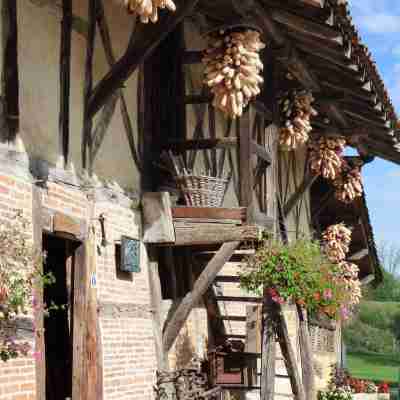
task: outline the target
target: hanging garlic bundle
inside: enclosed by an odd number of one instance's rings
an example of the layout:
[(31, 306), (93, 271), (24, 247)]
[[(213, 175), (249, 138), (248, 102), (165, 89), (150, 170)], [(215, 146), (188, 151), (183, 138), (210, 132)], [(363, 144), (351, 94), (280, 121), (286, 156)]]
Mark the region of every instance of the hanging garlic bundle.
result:
[(363, 189), (361, 172), (361, 168), (359, 166), (351, 167), (346, 161), (343, 165), (343, 169), (341, 174), (334, 180), (333, 184), (335, 187), (335, 195), (337, 199), (345, 203), (350, 203), (354, 201), (357, 197), (361, 197), (363, 194)]
[(173, 12), (176, 10), (176, 6), (173, 0), (123, 0), (124, 4), (127, 9), (129, 13), (135, 13), (139, 15), (142, 23), (148, 23), (150, 19), (150, 21), (154, 23), (158, 22), (158, 9), (167, 9)]
[(287, 150), (294, 150), (299, 146), (306, 143), (309, 138), (309, 133), (313, 130), (310, 122), (311, 116), (315, 116), (319, 113), (312, 107), (312, 104), (315, 100), (310, 92), (304, 91), (292, 91), (280, 101), (281, 117), (284, 122), (284, 126), (280, 130), (280, 145)]
[(343, 223), (340, 224), (332, 225), (328, 227), (325, 231), (322, 236), (324, 244), (324, 247), (326, 254), (330, 261), (338, 263), (344, 260), (349, 250), (349, 246), (351, 241), (351, 237), (352, 233), (350, 229), (346, 227)]
[(205, 78), (204, 82), (210, 87), (214, 97), (213, 106), (221, 110), (226, 115), (233, 118), (240, 117), (251, 99), (260, 93), (260, 85), (264, 82), (260, 74), (263, 68), (259, 53), (265, 46), (260, 39), (260, 34), (256, 31), (250, 29), (242, 31), (232, 31), (226, 32), (222, 30), (209, 35), (209, 45), (202, 60), (205, 67)]
[(337, 178), (341, 172), (343, 163), (343, 159), (342, 155), (347, 141), (343, 138), (331, 138), (321, 137), (318, 141), (314, 142), (310, 146), (310, 166), (312, 171), (317, 175), (322, 175), (325, 179), (329, 179), (333, 180)]

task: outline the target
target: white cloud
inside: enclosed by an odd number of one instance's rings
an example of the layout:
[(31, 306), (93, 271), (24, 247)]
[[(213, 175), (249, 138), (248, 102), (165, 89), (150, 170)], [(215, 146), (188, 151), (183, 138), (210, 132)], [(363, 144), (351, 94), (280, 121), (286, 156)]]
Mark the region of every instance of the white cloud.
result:
[(361, 25), (367, 30), (371, 33), (381, 34), (385, 34), (400, 33), (400, 15), (393, 15), (382, 13), (375, 14), (358, 16), (358, 20)]

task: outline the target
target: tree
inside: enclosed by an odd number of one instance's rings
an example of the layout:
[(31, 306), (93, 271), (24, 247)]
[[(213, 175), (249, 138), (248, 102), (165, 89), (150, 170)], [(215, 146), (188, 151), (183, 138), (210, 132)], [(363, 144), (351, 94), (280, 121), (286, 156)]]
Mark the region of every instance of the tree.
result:
[(392, 242), (384, 241), (380, 241), (377, 247), (378, 255), (381, 263), (385, 270), (390, 273), (397, 276), (400, 272), (400, 245)]

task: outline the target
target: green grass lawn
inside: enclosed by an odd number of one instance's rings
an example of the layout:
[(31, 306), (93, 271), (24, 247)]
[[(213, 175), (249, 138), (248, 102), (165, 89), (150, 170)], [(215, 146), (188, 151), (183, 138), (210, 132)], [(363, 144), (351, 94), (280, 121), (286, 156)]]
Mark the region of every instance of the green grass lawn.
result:
[(376, 381), (386, 381), (396, 383), (399, 381), (400, 365), (400, 358), (396, 359), (393, 356), (367, 353), (348, 353), (348, 368), (352, 376), (363, 379), (366, 379)]

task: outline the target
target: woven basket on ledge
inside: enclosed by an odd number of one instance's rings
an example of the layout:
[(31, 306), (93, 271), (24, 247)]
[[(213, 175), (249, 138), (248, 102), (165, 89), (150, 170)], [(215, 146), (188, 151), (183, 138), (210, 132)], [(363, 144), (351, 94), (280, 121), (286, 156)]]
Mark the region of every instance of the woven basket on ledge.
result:
[(218, 207), (222, 206), (226, 190), (229, 183), (229, 179), (218, 178), (209, 176), (193, 175), (183, 175), (176, 177), (177, 184), (184, 196), (187, 206), (208, 207)]

